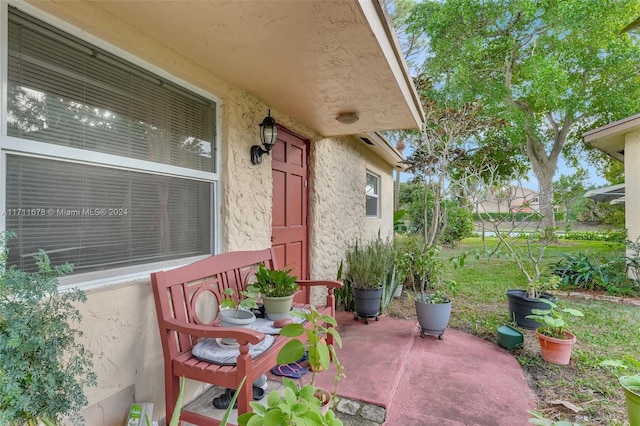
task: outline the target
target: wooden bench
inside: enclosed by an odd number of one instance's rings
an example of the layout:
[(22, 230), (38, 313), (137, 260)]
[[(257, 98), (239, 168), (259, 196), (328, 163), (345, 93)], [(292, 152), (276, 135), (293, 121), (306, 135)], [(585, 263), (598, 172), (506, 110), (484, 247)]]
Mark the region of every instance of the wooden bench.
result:
[[(269, 269), (277, 269), (273, 248), (264, 250), (231, 252), (212, 256), (194, 263), (171, 270), (151, 274), (151, 279), (164, 357), (166, 416), (168, 422), (173, 413), (179, 391), (180, 376), (236, 390), (241, 380), (246, 376), (246, 383), (238, 395), (238, 415), (252, 410), (248, 403), (252, 400), (252, 383), (276, 365), (276, 355), (289, 339), (278, 335), (274, 343), (265, 353), (254, 359), (248, 354), (249, 346), (261, 342), (266, 336), (262, 333), (254, 330), (231, 327), (219, 327), (217, 318), (201, 321), (202, 301), (216, 302), (222, 299), (224, 288), (233, 288), (236, 295), (245, 288), (261, 262)], [(226, 338), (236, 338), (239, 344), (239, 353), (235, 366), (224, 366), (201, 361), (192, 356), (191, 349), (199, 341), (205, 338)], [(294, 303), (299, 307), (308, 306), (311, 286), (325, 286), (328, 291), (325, 306), (316, 306), (321, 313), (335, 316), (335, 302), (333, 290), (343, 285), (337, 281), (318, 281), (300, 280), (300, 295), (306, 295), (305, 303)], [(182, 410), (180, 419), (197, 425), (219, 425), (220, 421), (192, 412)]]

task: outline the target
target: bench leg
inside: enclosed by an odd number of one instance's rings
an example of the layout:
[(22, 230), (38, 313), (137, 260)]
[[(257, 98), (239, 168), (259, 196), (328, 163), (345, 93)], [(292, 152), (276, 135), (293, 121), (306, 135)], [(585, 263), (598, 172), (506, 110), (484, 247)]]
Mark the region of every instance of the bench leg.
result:
[[(253, 376), (251, 356), (247, 353), (244, 353), (237, 358), (237, 382), (239, 383), (243, 377), (246, 377), (245, 383), (238, 396), (238, 415), (240, 415), (248, 412), (252, 412), (252, 409), (249, 404), (253, 399), (253, 383), (255, 379)], [(244, 349), (241, 345), (240, 352)], [(247, 351), (248, 353), (248, 345), (247, 347)]]
[(179, 392), (180, 386), (180, 377), (173, 375), (171, 371), (165, 371), (165, 392), (166, 414), (166, 421), (168, 425), (173, 415)]

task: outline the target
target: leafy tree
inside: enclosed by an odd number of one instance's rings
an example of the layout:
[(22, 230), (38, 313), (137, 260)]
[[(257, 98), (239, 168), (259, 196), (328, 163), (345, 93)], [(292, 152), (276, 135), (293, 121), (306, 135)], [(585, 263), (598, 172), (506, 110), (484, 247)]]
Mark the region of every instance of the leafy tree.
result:
[(434, 0), (416, 4), (405, 30), (430, 40), (423, 72), (433, 81), (434, 88), (461, 102), (482, 99), (488, 113), (505, 119), (509, 124), (505, 131), (509, 141), (515, 144), (527, 155), (540, 186), (540, 204), (544, 227), (552, 229), (554, 225), (552, 183), (564, 145), (581, 141), (581, 130), (610, 122), (635, 113), (640, 109), (640, 83), (637, 66), (640, 50), (637, 38), (620, 31), (640, 14), (640, 0), (607, 1), (597, 0), (532, 1), (528, 0), (448, 0), (444, 2)]
[(422, 206), (422, 231), (426, 245), (431, 246), (440, 240), (448, 222), (448, 213), (445, 203), (459, 194), (460, 185), (456, 180), (453, 172), (466, 156), (469, 144), (482, 129), (489, 129), (500, 124), (494, 120), (490, 120), (481, 114), (482, 106), (481, 102), (469, 102), (457, 107), (449, 107), (445, 101), (438, 102), (432, 101), (425, 102), (431, 89), (428, 81), (418, 79), (417, 86), (422, 98), (426, 117), (423, 129), (419, 132), (407, 133), (406, 138), (412, 151), (405, 161), (408, 166), (407, 171), (414, 174), (414, 181), (421, 183), (424, 193), (422, 200), (426, 200)]
[(573, 221), (577, 220), (577, 212), (574, 212), (572, 208), (583, 196), (586, 191), (585, 184), (587, 177), (587, 172), (583, 169), (581, 169), (572, 175), (561, 175), (559, 179), (553, 184), (554, 192), (554, 203), (557, 204), (562, 205), (565, 213), (566, 221)]

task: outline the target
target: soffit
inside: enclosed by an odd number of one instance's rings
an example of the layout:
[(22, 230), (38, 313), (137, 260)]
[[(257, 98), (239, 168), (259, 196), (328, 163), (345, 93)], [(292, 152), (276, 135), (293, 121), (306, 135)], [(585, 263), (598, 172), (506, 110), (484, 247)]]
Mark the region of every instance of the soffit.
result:
[(584, 139), (586, 143), (606, 153), (624, 164), (625, 135), (631, 132), (640, 129), (640, 114), (637, 114), (600, 127), (587, 132), (583, 134)]
[[(388, 20), (378, 0), (234, 1), (206, 0), (194, 1), (178, 0), (154, 1), (86, 0), (88, 4), (174, 51), (220, 78), (260, 99), (275, 111), (287, 115), (324, 136), (333, 136), (394, 129), (418, 129), (422, 124), (423, 112)], [(334, 118), (341, 113), (354, 111), (360, 116), (359, 121), (349, 125), (338, 123)], [(64, 8), (65, 20), (77, 12), (73, 23), (82, 29), (82, 9)], [(50, 2), (48, 9), (54, 15), (60, 2)]]

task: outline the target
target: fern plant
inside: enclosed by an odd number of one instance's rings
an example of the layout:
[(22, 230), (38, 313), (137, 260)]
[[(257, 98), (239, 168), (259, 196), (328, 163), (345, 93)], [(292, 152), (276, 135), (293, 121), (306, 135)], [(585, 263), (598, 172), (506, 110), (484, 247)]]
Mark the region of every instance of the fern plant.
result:
[(95, 385), (96, 379), (92, 369), (92, 356), (77, 339), (83, 334), (71, 324), (80, 322), (81, 316), (75, 304), (86, 301), (86, 296), (79, 290), (58, 292), (58, 278), (73, 271), (71, 265), (52, 266), (46, 253), (40, 250), (35, 256), (38, 268), (37, 272), (23, 272), (14, 267), (6, 267), (7, 253), (6, 240), (10, 235), (2, 233), (0, 237), (0, 425), (35, 425), (40, 422), (50, 425), (60, 422), (64, 416), (79, 422), (79, 411), (88, 403), (82, 389), (86, 385)]

